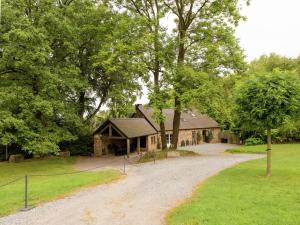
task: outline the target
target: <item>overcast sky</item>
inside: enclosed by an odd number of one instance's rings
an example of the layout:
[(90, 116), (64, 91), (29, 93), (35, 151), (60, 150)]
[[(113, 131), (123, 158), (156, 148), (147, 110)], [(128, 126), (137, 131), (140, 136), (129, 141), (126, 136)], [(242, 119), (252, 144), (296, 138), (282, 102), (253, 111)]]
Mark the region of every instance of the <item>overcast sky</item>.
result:
[(250, 6), (243, 9), (242, 13), (247, 17), (247, 21), (241, 23), (237, 30), (236, 35), (240, 40), (240, 44), (245, 51), (248, 61), (258, 57), (263, 54), (267, 54), (272, 52), (291, 57), (297, 57), (300, 53), (300, 0), (252, 0)]

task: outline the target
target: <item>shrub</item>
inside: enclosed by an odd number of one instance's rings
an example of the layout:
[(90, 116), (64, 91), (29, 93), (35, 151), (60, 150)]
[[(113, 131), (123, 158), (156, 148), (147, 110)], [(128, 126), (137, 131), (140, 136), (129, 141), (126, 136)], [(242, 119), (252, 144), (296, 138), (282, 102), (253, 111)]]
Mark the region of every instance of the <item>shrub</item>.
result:
[(251, 138), (246, 139), (245, 144), (247, 146), (252, 146), (257, 145), (264, 144), (264, 140), (263, 142), (260, 138), (251, 137)]
[(186, 146), (189, 146), (189, 140), (186, 140)]
[(184, 147), (185, 145), (185, 141), (183, 139), (181, 142), (181, 147)]

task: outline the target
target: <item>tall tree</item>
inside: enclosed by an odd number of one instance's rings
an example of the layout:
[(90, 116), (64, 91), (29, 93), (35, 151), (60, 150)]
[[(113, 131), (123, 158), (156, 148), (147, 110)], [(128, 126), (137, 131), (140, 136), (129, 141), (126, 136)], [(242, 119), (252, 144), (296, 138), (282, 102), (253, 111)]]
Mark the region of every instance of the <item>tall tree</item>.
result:
[(144, 75), (146, 67), (141, 60), (143, 27), (138, 20), (134, 20), (125, 13), (115, 11), (102, 1), (86, 0), (73, 1), (69, 0), (24, 0), (20, 1), (4, 1), (0, 41), (1, 46), (0, 63), (0, 75), (1, 79), (0, 88), (0, 132), (10, 138), (25, 151), (42, 153), (59, 152), (59, 143), (72, 140), (79, 136), (80, 128), (87, 128), (86, 122), (93, 118), (104, 104), (111, 102), (121, 93), (130, 97), (134, 97), (140, 88), (137, 78)]
[[(62, 14), (67, 24), (68, 33), (55, 43), (58, 60), (72, 65), (79, 73), (82, 83), (77, 89), (73, 99), (76, 105), (78, 111), (78, 115), (84, 120), (89, 120), (97, 114), (103, 105), (116, 99), (115, 93), (123, 92), (129, 98), (133, 98), (136, 91), (140, 88), (137, 79), (144, 74), (145, 67), (141, 59), (141, 47), (143, 44), (141, 37), (143, 36), (143, 27), (138, 20), (134, 20), (125, 13), (119, 13), (100, 1), (95, 2), (90, 0), (72, 1), (62, 8)], [(65, 47), (60, 44), (65, 43), (68, 40), (67, 44), (72, 47), (67, 52)]]
[(260, 130), (267, 130), (267, 166), (266, 175), (270, 177), (271, 173), (271, 129), (280, 127), (286, 118), (295, 117), (299, 111), (300, 103), (300, 87), (299, 80), (290, 72), (280, 72), (266, 73), (267, 72), (250, 77), (250, 79), (245, 81), (238, 87), (236, 95), (236, 111), (238, 118), (241, 122), (242, 128), (247, 130), (251, 129)]
[(164, 70), (167, 66), (165, 62), (167, 53), (167, 49), (163, 43), (166, 38), (166, 34), (164, 29), (162, 28), (161, 23), (162, 18), (164, 18), (166, 10), (162, 0), (118, 0), (117, 2), (127, 9), (136, 16), (141, 17), (144, 19), (147, 29), (147, 33), (146, 38), (148, 41), (148, 45), (144, 46), (146, 50), (144, 57), (143, 57), (148, 69), (148, 73), (151, 73), (153, 76), (153, 82), (154, 86), (150, 85), (150, 92), (153, 94), (150, 98), (150, 103), (155, 109), (155, 118), (160, 125), (162, 146), (162, 149), (167, 149), (166, 136), (163, 111), (165, 99), (161, 99), (165, 92), (166, 91), (162, 90), (163, 86), (163, 76)]
[[(52, 52), (51, 45), (53, 41), (53, 37), (49, 36), (47, 23), (49, 19), (53, 17), (56, 7), (51, 0), (39, 1), (24, 1), (19, 2), (11, 1), (5, 1), (3, 9), (0, 42), (2, 51), (0, 65), (0, 75), (1, 79), (0, 88), (0, 131), (10, 137), (10, 141), (22, 147), (24, 151), (40, 153), (54, 152), (58, 152), (58, 143), (64, 140), (70, 140), (75, 138), (71, 132), (73, 125), (78, 122), (77, 118), (74, 114), (74, 109), (71, 104), (67, 101), (65, 93), (61, 90), (68, 86), (66, 80), (57, 73), (58, 68), (51, 63)], [(66, 71), (71, 73), (68, 67)]]
[(237, 41), (234, 36), (234, 28), (243, 17), (240, 14), (238, 0), (164, 0), (165, 5), (176, 18), (175, 22), (177, 26), (176, 30), (177, 40), (176, 38), (177, 69), (174, 73), (173, 83), (175, 96), (174, 97), (174, 105), (173, 136), (173, 147), (177, 148), (180, 123), (181, 111), (183, 107), (181, 98), (184, 93), (180, 85), (186, 78), (185, 74), (181, 73), (181, 68), (191, 64), (197, 70), (207, 72), (211, 74), (218, 74), (241, 69), (244, 67), (243, 60), (243, 55)]

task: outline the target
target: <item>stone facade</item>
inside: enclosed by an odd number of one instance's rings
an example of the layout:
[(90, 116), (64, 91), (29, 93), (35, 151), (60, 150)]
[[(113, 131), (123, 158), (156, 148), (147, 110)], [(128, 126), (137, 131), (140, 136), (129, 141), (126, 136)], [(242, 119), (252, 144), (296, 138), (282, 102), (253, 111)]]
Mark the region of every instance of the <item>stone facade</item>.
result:
[[(183, 146), (199, 144), (205, 143), (205, 141), (204, 134), (209, 131), (211, 131), (213, 136), (209, 143), (219, 143), (220, 141), (220, 134), (221, 132), (220, 128), (209, 128), (207, 129), (203, 129), (185, 130), (181, 130), (179, 131), (178, 142), (178, 147)], [(166, 134), (172, 134), (172, 132), (171, 131), (167, 131)], [(194, 139), (193, 136), (193, 132), (194, 134)]]
[(158, 141), (158, 136), (156, 133), (155, 135), (151, 135), (147, 136), (147, 151), (155, 151), (157, 149)]

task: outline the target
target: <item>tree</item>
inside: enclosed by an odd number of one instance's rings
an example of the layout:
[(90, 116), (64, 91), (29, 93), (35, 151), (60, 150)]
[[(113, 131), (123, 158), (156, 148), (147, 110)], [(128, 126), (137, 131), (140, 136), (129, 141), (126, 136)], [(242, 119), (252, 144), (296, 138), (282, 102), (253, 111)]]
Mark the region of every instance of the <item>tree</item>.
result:
[(57, 26), (62, 28), (62, 35), (56, 38), (54, 45), (55, 55), (56, 60), (70, 66), (76, 70), (81, 81), (78, 85), (75, 91), (76, 93), (72, 100), (76, 106), (78, 114), (83, 121), (88, 121), (93, 118), (106, 103), (118, 98), (114, 95), (121, 92), (128, 98), (133, 98), (140, 86), (137, 81), (139, 77), (143, 77), (146, 66), (141, 60), (143, 52), (141, 46), (143, 46), (143, 33), (144, 29), (142, 24), (139, 20), (135, 20), (125, 13), (119, 13), (100, 1), (96, 3), (90, 0), (68, 1), (67, 6), (63, 6), (59, 15), (65, 23)]
[(237, 0), (190, 0), (186, 1), (180, 0), (164, 0), (165, 5), (176, 18), (175, 47), (177, 58), (177, 67), (174, 71), (172, 82), (174, 89), (174, 109), (173, 132), (173, 147), (177, 149), (181, 111), (183, 107), (181, 98), (184, 94), (179, 85), (187, 78), (179, 71), (182, 71), (181, 67), (189, 66), (197, 71), (206, 72), (213, 75), (228, 73), (230, 71), (239, 71), (244, 69), (243, 56), (242, 52), (235, 37), (233, 36), (235, 27), (242, 18), (239, 12), (239, 5)]
[[(5, 1), (3, 9), (0, 42), (1, 46), (0, 63), (0, 135), (8, 137), (24, 151), (41, 154), (58, 153), (60, 143), (72, 141), (82, 135), (90, 134), (91, 129), (89, 125), (90, 121), (97, 113), (104, 104), (111, 103), (121, 93), (129, 98), (134, 98), (140, 87), (138, 80), (144, 73), (146, 67), (141, 60), (142, 48), (143, 25), (126, 14), (114, 10), (102, 1), (86, 0), (73, 1), (69, 0), (25, 0), (21, 1)], [(0, 141), (7, 143), (7, 138)]]
[[(52, 1), (47, 0), (43, 1), (23, 1), (19, 2), (11, 1), (5, 1), (2, 14), (2, 20), (0, 41), (2, 53), (0, 60), (0, 128), (1, 134), (5, 134), (15, 144), (22, 146), (22, 150), (33, 153), (33, 152), (41, 154), (51, 152), (55, 153), (59, 151), (58, 143), (64, 140), (70, 140), (75, 138), (71, 131), (74, 124), (78, 123), (78, 119), (74, 114), (74, 108), (70, 102), (66, 100), (66, 94), (63, 90), (68, 86), (67, 80), (58, 73), (58, 67), (51, 63), (52, 50), (51, 45), (53, 41), (47, 30), (49, 19), (54, 18), (53, 14), (56, 8)], [(73, 74), (69, 68), (65, 68), (65, 72)]]
[[(260, 73), (279, 71), (289, 71), (295, 75), (293, 76), (300, 78), (299, 68), (299, 59), (282, 56), (275, 53), (272, 53), (268, 55), (263, 55), (256, 59), (250, 62), (248, 70), (245, 77), (247, 77), (247, 74)], [(281, 141), (296, 140), (300, 137), (298, 130), (299, 130), (299, 118), (290, 118), (286, 119), (282, 126), (278, 128), (277, 136), (276, 137), (277, 141)], [(263, 132), (259, 135), (264, 136)]]
[(297, 68), (297, 64), (296, 59), (281, 56), (275, 53), (271, 53), (270, 55), (263, 55), (259, 57), (259, 58), (252, 61), (249, 65), (249, 73), (262, 72), (273, 72), (274, 70), (289, 71), (295, 71)]
[(253, 75), (250, 79), (245, 81), (237, 87), (236, 100), (236, 113), (239, 119), (242, 123), (242, 128), (256, 130), (254, 129), (267, 130), (267, 168), (266, 175), (271, 176), (271, 129), (277, 128), (281, 126), (286, 118), (292, 117), (296, 116), (299, 111), (300, 95), (299, 82), (291, 72), (276, 72), (268, 73), (267, 72)]
[(165, 127), (164, 120), (164, 116), (162, 111), (165, 105), (164, 103), (165, 101), (164, 97), (167, 90), (163, 90), (164, 82), (165, 78), (163, 76), (166, 71), (167, 63), (165, 62), (170, 60), (166, 59), (170, 56), (168, 53), (168, 48), (164, 43), (168, 43), (166, 37), (167, 37), (166, 30), (162, 27), (161, 22), (165, 15), (166, 11), (165, 5), (164, 5), (162, 0), (117, 0), (116, 2), (120, 5), (125, 8), (135, 16), (142, 18), (147, 28), (147, 32), (145, 36), (146, 40), (148, 41), (146, 45), (142, 47), (145, 49), (143, 59), (147, 66), (149, 74), (152, 74), (153, 79), (148, 79), (148, 81), (153, 80), (153, 84), (149, 85), (149, 89), (151, 94), (150, 99), (150, 105), (154, 108), (155, 112), (155, 120), (159, 123), (161, 132), (162, 149), (167, 149)]

